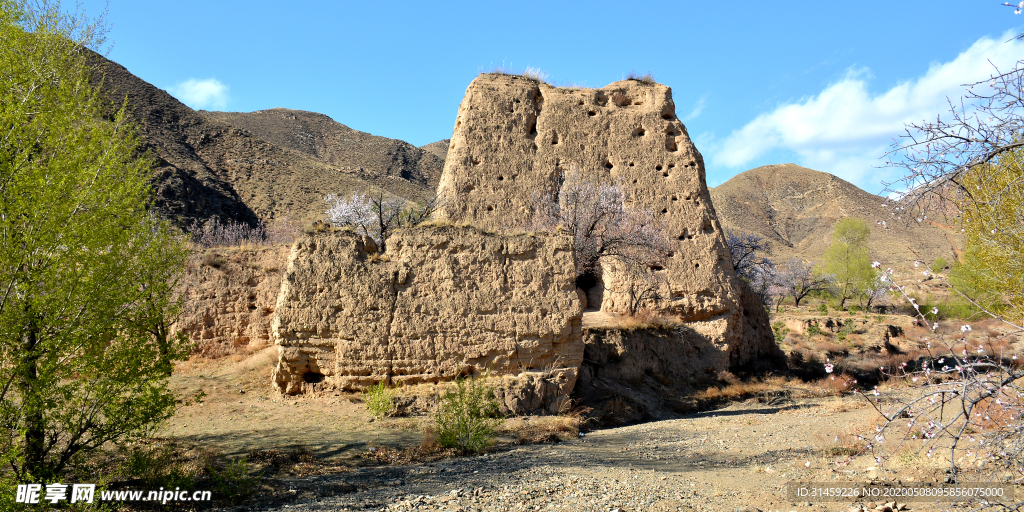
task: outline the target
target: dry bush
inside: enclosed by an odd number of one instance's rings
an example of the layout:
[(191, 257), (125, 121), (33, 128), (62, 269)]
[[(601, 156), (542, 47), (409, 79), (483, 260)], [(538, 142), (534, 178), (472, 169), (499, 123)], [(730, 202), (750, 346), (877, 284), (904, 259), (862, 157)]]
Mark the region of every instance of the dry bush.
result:
[(579, 437), (580, 432), (592, 419), (589, 415), (592, 409), (588, 407), (579, 407), (568, 402), (564, 411), (558, 415), (552, 416), (526, 416), (507, 419), (498, 429), (499, 434), (510, 436), (515, 439), (514, 444), (530, 444), (550, 442), (558, 442)]
[(617, 91), (611, 95), (611, 101), (616, 105), (620, 107), (630, 105), (633, 101), (626, 94)]
[(847, 354), (849, 350), (847, 346), (837, 343), (829, 341), (825, 341), (817, 345), (817, 349), (824, 355), (830, 356)]
[(301, 223), (294, 221), (287, 216), (273, 219), (270, 223), (266, 224), (265, 229), (265, 238), (264, 243), (270, 245), (281, 245), (279, 244), (291, 245), (296, 239), (304, 231)]
[(625, 80), (631, 80), (639, 82), (645, 85), (651, 85), (655, 84), (655, 79), (652, 73), (641, 75), (632, 70), (626, 75)]
[(531, 67), (527, 67), (521, 75), (526, 78), (534, 80), (541, 83), (546, 83), (548, 77), (548, 73), (542, 71), (538, 68)]
[(451, 458), (460, 454), (456, 448), (443, 449), (437, 442), (437, 433), (428, 427), (424, 432), (424, 436), (419, 446), (408, 447), (401, 449), (385, 446), (370, 447), (363, 457), (374, 462), (384, 464), (395, 464), (400, 465), (429, 462), (442, 459)]
[(806, 384), (798, 379), (779, 376), (771, 376), (763, 378), (758, 378), (745, 381), (724, 382), (720, 385), (710, 387), (693, 394), (692, 397), (700, 401), (734, 401), (752, 398), (769, 398), (779, 396), (797, 396), (806, 395)]

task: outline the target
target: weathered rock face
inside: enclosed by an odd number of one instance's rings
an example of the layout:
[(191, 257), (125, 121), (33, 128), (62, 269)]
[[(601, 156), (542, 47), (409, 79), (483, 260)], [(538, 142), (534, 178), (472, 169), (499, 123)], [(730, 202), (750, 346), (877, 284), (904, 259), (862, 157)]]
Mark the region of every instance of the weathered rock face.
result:
[[(730, 265), (727, 247), (706, 186), (703, 160), (676, 114), (669, 87), (626, 80), (598, 89), (561, 89), (518, 76), (482, 74), (471, 83), (460, 108), (438, 191), (443, 201), (442, 218), (495, 229), (512, 227), (528, 218), (531, 194), (557, 192), (560, 174), (573, 167), (606, 179), (623, 181), (633, 204), (649, 208), (663, 220), (675, 246), (663, 273), (667, 284), (660, 294), (666, 298), (658, 307), (683, 318), (688, 327), (712, 341), (722, 352), (735, 352), (736, 345), (744, 343), (742, 306), (737, 278)], [(625, 311), (622, 276), (605, 265), (601, 310)]]
[(740, 286), (744, 320), (742, 338), (743, 342), (730, 348), (728, 353), (730, 368), (744, 367), (751, 369), (765, 370), (772, 367), (785, 367), (785, 356), (775, 340), (768, 312), (757, 295), (746, 282), (740, 280)]
[(265, 347), (271, 341), (270, 328), (290, 249), (287, 245), (244, 251), (226, 248), (209, 249), (193, 256), (181, 284), (185, 299), (185, 307), (180, 321), (173, 327), (186, 333), (196, 344), (195, 352), (210, 357), (215, 357), (238, 351)]
[(459, 375), (484, 373), (503, 378), (499, 396), (509, 411), (556, 410), (573, 389), (583, 353), (581, 338), (581, 304), (575, 288), (573, 256), (569, 237), (549, 235), (529, 236), (492, 235), (472, 228), (435, 227), (400, 230), (388, 239), (386, 257), (373, 252), (369, 240), (346, 231), (306, 236), (294, 244), (277, 302), (273, 333), (280, 350), (279, 362), (273, 380), (284, 392), (299, 393), (310, 383), (322, 382), (343, 389), (360, 389), (381, 381), (411, 384), (449, 380)]
[(592, 328), (584, 329), (585, 355), (573, 397), (593, 408), (595, 418), (603, 424), (617, 424), (656, 419), (666, 419), (673, 412), (682, 412), (682, 405), (672, 401), (683, 395), (677, 391), (716, 381), (719, 374), (727, 368), (728, 356), (702, 336), (687, 328), (683, 327), (669, 330), (659, 329), (622, 330), (618, 329)]

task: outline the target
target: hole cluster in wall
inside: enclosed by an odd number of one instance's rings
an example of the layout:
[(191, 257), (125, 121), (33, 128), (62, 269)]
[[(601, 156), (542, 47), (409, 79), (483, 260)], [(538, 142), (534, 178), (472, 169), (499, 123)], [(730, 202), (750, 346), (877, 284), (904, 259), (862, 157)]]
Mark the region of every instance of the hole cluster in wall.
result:
[(688, 229), (684, 229), (682, 234), (681, 234), (676, 238), (679, 240), (688, 240), (693, 239), (694, 235), (687, 230)]

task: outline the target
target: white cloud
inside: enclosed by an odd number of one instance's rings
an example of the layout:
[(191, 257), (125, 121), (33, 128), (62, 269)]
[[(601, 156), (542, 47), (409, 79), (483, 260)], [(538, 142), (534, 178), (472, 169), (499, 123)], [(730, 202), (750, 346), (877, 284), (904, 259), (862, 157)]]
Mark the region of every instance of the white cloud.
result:
[[(796, 153), (800, 165), (829, 172), (864, 187), (877, 188), (878, 170), (871, 168), (883, 165), (882, 158), (893, 139), (904, 133), (904, 124), (931, 120), (949, 111), (948, 99), (959, 99), (965, 91), (963, 84), (987, 79), (994, 71), (993, 64), (1004, 70), (1011, 69), (1024, 53), (1024, 41), (1005, 42), (1016, 34), (1008, 32), (999, 39), (982, 38), (950, 62), (932, 64), (923, 76), (903, 82), (877, 95), (868, 92), (869, 73), (864, 69), (851, 69), (842, 80), (828, 86), (817, 95), (784, 105), (757, 117), (713, 147), (713, 157), (716, 163), (730, 167), (741, 167), (773, 151), (780, 150)], [(880, 175), (891, 174), (895, 171), (883, 171)]]
[(706, 105), (707, 93), (698, 99), (694, 106), (692, 110), (683, 120), (685, 122), (689, 121), (698, 117), (702, 112)]
[(203, 80), (189, 79), (169, 88), (169, 92), (179, 100), (194, 109), (225, 109), (229, 99), (228, 86), (213, 78)]

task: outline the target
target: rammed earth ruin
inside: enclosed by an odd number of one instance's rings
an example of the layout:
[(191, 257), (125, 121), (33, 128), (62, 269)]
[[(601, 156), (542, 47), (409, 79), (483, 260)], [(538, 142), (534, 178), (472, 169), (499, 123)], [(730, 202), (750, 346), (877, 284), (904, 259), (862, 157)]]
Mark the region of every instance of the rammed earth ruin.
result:
[(646, 363), (622, 366), (623, 358), (644, 350), (642, 337), (588, 333), (582, 326), (584, 307), (607, 312), (623, 312), (623, 275), (605, 266), (602, 280), (577, 289), (571, 239), (556, 233), (508, 234), (515, 221), (528, 215), (531, 193), (556, 193), (561, 172), (573, 168), (625, 183), (632, 204), (652, 209), (664, 222), (675, 244), (666, 266), (650, 271), (664, 273), (661, 310), (679, 318), (685, 334), (658, 333), (657, 343), (681, 360), (657, 362), (676, 378), (693, 374), (713, 374), (777, 352), (762, 308), (743, 294), (706, 186), (703, 160), (676, 114), (670, 87), (626, 79), (600, 89), (563, 89), (520, 76), (482, 74), (471, 83), (460, 107), (438, 192), (443, 205), (437, 226), (398, 230), (387, 242), (387, 255), (378, 254), (372, 241), (350, 232), (339, 231), (309, 235), (297, 241), (291, 250), (269, 330), (280, 351), (273, 381), (283, 393), (301, 393), (312, 384), (356, 391), (378, 382), (432, 383), (485, 372), (501, 381), (498, 392), (511, 412), (558, 411), (575, 387), (588, 349), (606, 359), (610, 349), (619, 367), (642, 372)]

